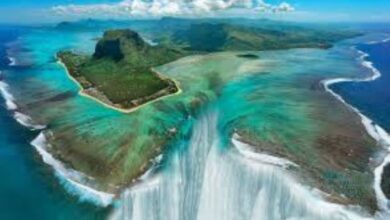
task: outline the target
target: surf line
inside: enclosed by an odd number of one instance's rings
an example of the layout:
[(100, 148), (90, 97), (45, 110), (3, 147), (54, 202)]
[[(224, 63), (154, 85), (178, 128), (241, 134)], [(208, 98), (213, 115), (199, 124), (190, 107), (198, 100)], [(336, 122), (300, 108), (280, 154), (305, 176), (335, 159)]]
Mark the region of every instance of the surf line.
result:
[(17, 62), (16, 58), (12, 57), (9, 56), (8, 59), (10, 61), (9, 66), (17, 66)]
[[(80, 172), (67, 168), (64, 164), (53, 157), (47, 150), (50, 146), (46, 138), (45, 133), (51, 131), (45, 130), (47, 125), (40, 125), (35, 123), (31, 117), (18, 111), (18, 107), (16, 103), (15, 98), (11, 93), (9, 89), (9, 85), (3, 80), (0, 80), (0, 93), (5, 101), (6, 109), (13, 113), (13, 118), (21, 125), (30, 129), (30, 130), (41, 131), (41, 132), (30, 144), (37, 150), (43, 161), (45, 163), (53, 168), (55, 175), (60, 181), (68, 193), (78, 197), (80, 201), (88, 201), (98, 206), (106, 207), (112, 204), (116, 195), (110, 193), (99, 191), (88, 185), (82, 180), (90, 180), (91, 178)], [(0, 76), (2, 76), (1, 71)]]
[(106, 207), (112, 203), (115, 196), (114, 194), (109, 193), (97, 190), (85, 184), (86, 180), (91, 178), (80, 172), (68, 168), (61, 162), (53, 157), (47, 150), (52, 146), (48, 143), (44, 130), (30, 143), (37, 151), (41, 156), (43, 161), (54, 169), (56, 175), (64, 185), (66, 190), (71, 194), (79, 197), (80, 201), (90, 201), (96, 205)]
[(348, 103), (342, 96), (338, 94), (330, 88), (331, 85), (344, 82), (367, 82), (374, 81), (381, 77), (380, 71), (374, 66), (373, 62), (366, 60), (370, 55), (359, 50), (355, 47), (353, 47), (360, 55), (361, 65), (371, 71), (372, 75), (365, 78), (358, 79), (350, 78), (341, 78), (327, 79), (322, 81), (321, 83), (324, 87), (326, 91), (332, 95), (340, 101), (346, 106), (353, 111), (359, 115), (364, 126), (368, 134), (382, 146), (388, 152), (380, 165), (375, 168), (374, 173), (374, 182), (373, 187), (376, 195), (378, 206), (381, 210), (390, 213), (390, 209), (388, 205), (389, 201), (385, 195), (381, 187), (381, 184), (384, 167), (390, 163), (390, 137), (388, 133), (381, 127), (372, 120), (359, 111), (360, 110)]

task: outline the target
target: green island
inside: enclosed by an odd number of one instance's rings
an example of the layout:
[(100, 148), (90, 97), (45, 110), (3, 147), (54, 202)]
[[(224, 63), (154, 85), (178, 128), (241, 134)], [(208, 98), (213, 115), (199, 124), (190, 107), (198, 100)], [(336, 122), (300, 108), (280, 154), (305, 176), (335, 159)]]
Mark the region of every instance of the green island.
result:
[[(325, 91), (319, 82), (325, 79), (340, 77), (354, 77), (361, 68), (354, 59), (346, 59), (344, 54), (334, 53), (330, 49), (335, 42), (357, 36), (359, 33), (348, 31), (334, 31), (296, 27), (280, 28), (249, 27), (237, 24), (199, 23), (182, 25), (182, 20), (170, 21), (165, 25), (151, 23), (146, 32), (130, 26), (131, 30), (121, 28), (108, 30), (98, 42), (92, 55), (63, 51), (56, 54), (67, 68), (70, 75), (82, 88), (84, 93), (120, 111), (111, 110), (88, 99), (76, 97), (70, 105), (64, 103), (65, 107), (54, 111), (41, 105), (32, 114), (41, 121), (50, 123), (50, 132), (44, 133), (51, 145), (49, 152), (68, 166), (93, 178), (88, 184), (100, 190), (117, 194), (135, 182), (154, 165), (156, 156), (168, 157), (173, 145), (180, 141), (186, 145), (191, 138), (191, 130), (201, 112), (211, 104), (221, 111), (218, 126), (222, 141), (228, 146), (234, 133), (238, 135), (241, 141), (254, 146), (254, 150), (286, 158), (299, 165), (297, 175), (302, 182), (325, 192), (328, 200), (337, 203), (359, 205), (373, 213), (377, 209), (372, 184), (373, 176), (369, 166), (371, 157), (377, 149), (375, 142), (368, 136), (358, 116)], [(61, 114), (61, 120), (51, 120)], [(157, 43), (149, 45), (148, 40)], [(123, 111), (132, 113), (123, 115)]]
[(104, 33), (103, 37), (97, 44), (93, 56), (78, 55), (68, 51), (58, 53), (59, 59), (65, 64), (70, 74), (82, 87), (84, 93), (96, 98), (106, 104), (122, 109), (130, 109), (149, 101), (160, 97), (178, 92), (178, 88), (172, 80), (164, 78), (154, 71), (150, 67), (161, 65), (165, 63), (170, 62), (182, 56), (181, 52), (173, 49), (157, 46), (153, 47), (144, 42), (138, 33), (130, 30), (111, 30)]
[[(118, 29), (105, 31), (103, 37), (99, 39), (92, 56), (81, 54), (77, 54), (71, 51), (61, 51), (56, 55), (66, 67), (70, 75), (82, 88), (82, 93), (108, 106), (127, 113), (148, 102), (179, 92), (181, 88), (171, 79), (165, 78), (156, 72), (153, 68), (179, 59), (189, 55), (201, 54), (224, 51), (254, 51), (297, 48), (328, 48), (336, 41), (357, 35), (353, 32), (337, 32), (331, 33), (298, 28), (297, 30), (269, 30), (262, 28), (255, 28), (222, 23), (196, 23), (183, 30), (174, 30), (167, 34), (168, 36), (159, 41), (157, 45), (151, 46), (135, 31), (128, 29)], [(256, 59), (256, 55), (244, 54), (237, 57), (252, 59)]]

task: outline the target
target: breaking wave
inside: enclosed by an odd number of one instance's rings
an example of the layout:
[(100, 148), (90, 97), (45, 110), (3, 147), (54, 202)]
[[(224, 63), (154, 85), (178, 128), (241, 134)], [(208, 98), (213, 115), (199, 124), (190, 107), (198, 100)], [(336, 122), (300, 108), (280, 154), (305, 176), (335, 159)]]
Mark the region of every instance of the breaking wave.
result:
[(54, 158), (47, 150), (50, 146), (43, 132), (41, 132), (36, 139), (34, 139), (31, 143), (35, 148), (41, 156), (44, 162), (49, 165), (54, 169), (56, 175), (64, 185), (66, 190), (71, 194), (79, 197), (80, 201), (87, 201), (92, 202), (97, 205), (106, 207), (111, 204), (114, 198), (114, 194), (112, 194), (96, 190), (81, 183), (87, 182), (90, 178), (81, 173), (77, 171), (66, 168), (64, 164)]
[(16, 66), (17, 64), (16, 58), (8, 56), (10, 57), (8, 57), (9, 61), (10, 61), (9, 66)]
[(32, 130), (40, 130), (45, 128), (47, 126), (37, 124), (33, 121), (31, 117), (22, 113), (18, 111), (18, 107), (16, 103), (15, 104), (15, 99), (13, 95), (10, 93), (9, 89), (9, 85), (3, 81), (0, 81), (0, 92), (5, 101), (6, 107), (9, 110), (13, 112), (13, 116), (18, 123)]
[(40, 125), (35, 123), (31, 117), (22, 113), (15, 111), (14, 113), (14, 117), (17, 122), (25, 127), (26, 127), (32, 130), (41, 130), (46, 128), (46, 126), (44, 125)]
[[(45, 163), (53, 167), (56, 175), (69, 193), (78, 197), (82, 201), (88, 201), (100, 206), (106, 207), (112, 203), (115, 196), (116, 195), (99, 191), (82, 183), (92, 179), (79, 172), (68, 169), (59, 161), (54, 158), (46, 149), (51, 146), (47, 141), (43, 131), (31, 143), (40, 155)], [(7, 109), (11, 111), (15, 120), (20, 124), (32, 130), (42, 130), (47, 127), (44, 125), (36, 124), (31, 117), (18, 111), (18, 107), (15, 101), (14, 96), (10, 93), (8, 84), (0, 80), (0, 92), (5, 101)]]
[(357, 113), (361, 118), (362, 123), (366, 129), (367, 133), (389, 152), (380, 165), (375, 169), (374, 174), (375, 178), (374, 183), (374, 188), (376, 195), (379, 208), (386, 213), (390, 213), (389, 201), (386, 197), (381, 188), (381, 184), (384, 167), (388, 164), (390, 164), (390, 137), (388, 133), (381, 127), (359, 111), (359, 110), (345, 101), (343, 97), (335, 92), (330, 88), (331, 85), (343, 82), (367, 82), (376, 80), (382, 76), (379, 70), (375, 68), (372, 62), (365, 60), (369, 55), (361, 51), (358, 51), (360, 55), (361, 64), (372, 72), (372, 75), (365, 78), (360, 79), (346, 78), (340, 78), (325, 80), (322, 82), (327, 92), (331, 94), (353, 111)]
[(386, 39), (378, 41), (374, 41), (368, 42), (368, 44), (372, 44), (385, 43), (390, 42), (390, 38), (386, 38)]
[(5, 83), (6, 82), (0, 80), (0, 92), (2, 96), (5, 99), (5, 103), (8, 110), (15, 110), (17, 109), (17, 105), (16, 105), (14, 96), (9, 92), (9, 85)]

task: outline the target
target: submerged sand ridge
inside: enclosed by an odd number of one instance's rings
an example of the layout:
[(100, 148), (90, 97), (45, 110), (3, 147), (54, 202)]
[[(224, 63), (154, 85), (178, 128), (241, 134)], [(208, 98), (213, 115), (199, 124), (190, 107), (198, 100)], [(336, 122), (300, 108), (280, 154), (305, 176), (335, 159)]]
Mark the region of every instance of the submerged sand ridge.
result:
[[(145, 116), (147, 111), (152, 108), (151, 112), (162, 111), (162, 115), (171, 114), (167, 110), (171, 111), (173, 106), (181, 105), (178, 111), (187, 115), (191, 115), (208, 102), (217, 102), (217, 106), (225, 110), (220, 123), (222, 127), (226, 126), (227, 135), (234, 130), (241, 135), (244, 140), (256, 146), (258, 150), (267, 152), (277, 156), (283, 156), (300, 165), (300, 172), (303, 172), (307, 182), (330, 194), (329, 199), (336, 202), (358, 204), (366, 207), (370, 210), (376, 210), (375, 196), (371, 184), (373, 177), (368, 166), (370, 157), (376, 149), (376, 145), (366, 133), (360, 123), (359, 118), (327, 94), (322, 90), (315, 91), (311, 90), (309, 85), (314, 82), (309, 80), (307, 86), (296, 87), (295, 83), (283, 78), (286, 77), (295, 77), (294, 73), (283, 73), (286, 69), (277, 70), (281, 61), (274, 59), (266, 59), (250, 60), (237, 57), (235, 53), (221, 53), (210, 55), (184, 58), (176, 62), (159, 67), (158, 70), (177, 80), (183, 88), (183, 92), (179, 96), (167, 98), (140, 110), (139, 114)], [(301, 67), (299, 64), (292, 64), (292, 70), (297, 69), (297, 77)], [(167, 143), (164, 137), (156, 136), (162, 146)], [(183, 123), (172, 127), (177, 131), (181, 131), (180, 127), (186, 124), (185, 119)], [(103, 181), (111, 181), (121, 174), (117, 173)], [(149, 156), (161, 154), (161, 147)], [(142, 170), (147, 169), (148, 165), (142, 165)], [(172, 133), (172, 137), (176, 138), (178, 134)], [(354, 179), (360, 179), (357, 186)], [(187, 75), (181, 75), (183, 71), (187, 71)], [(330, 112), (328, 105), (334, 106)], [(159, 119), (154, 123), (164, 122)], [(162, 135), (169, 135), (169, 130)], [(298, 54), (306, 52), (297, 50)], [(342, 193), (346, 197), (339, 197)]]

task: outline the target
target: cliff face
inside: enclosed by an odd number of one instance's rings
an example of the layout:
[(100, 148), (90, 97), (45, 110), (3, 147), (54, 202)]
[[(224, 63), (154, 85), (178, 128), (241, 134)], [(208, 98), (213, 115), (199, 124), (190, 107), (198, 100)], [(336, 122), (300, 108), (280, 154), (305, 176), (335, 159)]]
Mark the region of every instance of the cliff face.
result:
[(115, 62), (119, 62), (123, 65), (128, 65), (133, 67), (134, 69), (145, 68), (149, 69), (151, 67), (167, 63), (177, 59), (183, 56), (181, 52), (173, 49), (161, 46), (152, 46), (145, 42), (141, 36), (137, 32), (127, 29), (120, 29), (118, 30), (110, 30), (105, 32), (103, 37), (99, 41), (96, 46), (93, 56), (94, 59), (107, 59)]
[(98, 59), (105, 58), (110, 58), (116, 61), (121, 61), (119, 60), (123, 59), (124, 55), (121, 50), (120, 45), (120, 40), (118, 39), (114, 40), (103, 40), (99, 41), (97, 45), (96, 44), (95, 52), (93, 56), (93, 57)]
[(95, 51), (93, 57), (97, 59), (105, 58), (109, 58), (118, 61), (122, 60), (126, 55), (132, 55), (133, 53), (137, 53), (148, 47), (148, 46), (139, 35), (139, 34), (131, 30), (113, 30), (105, 32), (105, 33), (102, 39), (100, 39), (96, 46)]

